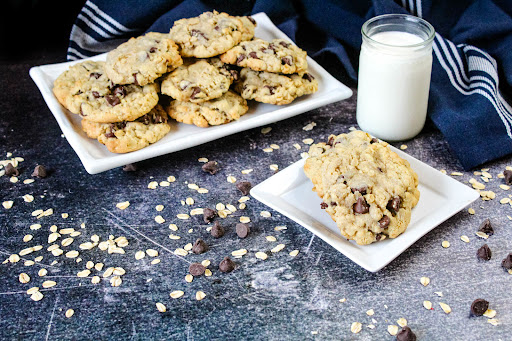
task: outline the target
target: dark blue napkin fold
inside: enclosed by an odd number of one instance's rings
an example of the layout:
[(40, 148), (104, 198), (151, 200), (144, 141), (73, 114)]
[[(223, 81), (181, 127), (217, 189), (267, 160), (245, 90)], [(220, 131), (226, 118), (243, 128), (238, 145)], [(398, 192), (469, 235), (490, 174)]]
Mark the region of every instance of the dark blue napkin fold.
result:
[(205, 11), (215, 9), (237, 15), (265, 12), (277, 26), (330, 72), (344, 82), (357, 82), (358, 57), (361, 41), (360, 28), (366, 20), (376, 15), (391, 13), (407, 13), (427, 19), (437, 31), (433, 46), (434, 58), (428, 112), (429, 116), (445, 137), (454, 153), (463, 165), (467, 169), (512, 153), (512, 107), (506, 102), (512, 95), (512, 0), (477, 0), (473, 1), (457, 0), (375, 0), (370, 2), (347, 0), (285, 0), (281, 1), (267, 0), (226, 2), (190, 0), (181, 1), (157, 0), (144, 1), (88, 0), (76, 20), (71, 33), (67, 58), (72, 61), (110, 50), (131, 37), (149, 31), (168, 32), (174, 21), (183, 18), (196, 16)]

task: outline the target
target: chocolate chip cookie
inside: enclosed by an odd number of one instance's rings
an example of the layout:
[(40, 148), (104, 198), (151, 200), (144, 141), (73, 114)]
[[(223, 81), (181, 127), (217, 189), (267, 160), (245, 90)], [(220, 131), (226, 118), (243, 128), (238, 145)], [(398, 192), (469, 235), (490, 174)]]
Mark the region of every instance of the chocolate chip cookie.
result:
[(234, 47), (219, 57), (223, 62), (249, 68), (256, 71), (265, 71), (269, 72), (291, 74), (296, 73), (301, 74), (307, 71), (307, 53), (290, 42), (283, 39), (275, 39), (270, 42), (260, 39), (255, 39), (250, 41), (245, 41)]
[(240, 80), (235, 83), (234, 89), (245, 99), (252, 99), (260, 102), (272, 104), (282, 105), (291, 103), (295, 98), (316, 92), (318, 89), (318, 82), (311, 74), (305, 73), (302, 75), (295, 74), (289, 75), (285, 75), (261, 71), (262, 72), (254, 71), (248, 68), (243, 68), (240, 73)]
[(132, 121), (148, 113), (158, 102), (159, 85), (154, 83), (141, 86), (132, 84), (126, 85), (114, 85), (104, 72), (105, 62), (97, 61), (86, 61), (74, 65), (60, 75), (54, 82), (53, 92), (60, 103), (70, 111), (83, 117), (90, 121), (102, 123), (110, 123), (126, 121)]
[(126, 153), (138, 150), (146, 147), (151, 144), (156, 142), (165, 136), (170, 130), (170, 126), (168, 123), (168, 116), (161, 106), (157, 104), (150, 112), (134, 121), (130, 122), (104, 123), (93, 122), (86, 119), (81, 120), (83, 131), (91, 138), (97, 139), (101, 143), (105, 145), (110, 152), (115, 153)]
[(174, 24), (170, 31), (171, 39), (175, 41), (181, 48), (180, 52), (182, 56), (187, 57), (207, 58), (219, 55), (227, 51), (240, 42), (242, 38), (242, 33), (244, 30), (242, 21), (238, 17), (231, 16), (226, 13), (220, 13), (215, 11), (203, 13), (197, 17), (186, 19), (177, 20)]
[(246, 101), (237, 94), (230, 90), (220, 97), (206, 102), (194, 103), (183, 101), (173, 101), (165, 108), (170, 117), (180, 122), (188, 124), (193, 124), (200, 127), (205, 127), (224, 124), (238, 119), (248, 111), (248, 107)]
[(126, 84), (145, 85), (151, 83), (164, 74), (171, 71), (182, 64), (183, 62), (178, 50), (178, 46), (171, 40), (169, 34), (150, 32), (143, 36), (132, 38), (107, 54), (105, 69), (107, 76), (116, 84)]
[(254, 36), (255, 32), (255, 29), (257, 25), (256, 21), (250, 16), (238, 16), (240, 17), (236, 17), (241, 20), (242, 24), (242, 36), (241, 41), (247, 41), (251, 40)]
[(238, 78), (238, 73), (234, 70), (228, 70), (227, 64), (222, 63), (219, 58), (213, 58), (194, 61), (186, 61), (185, 65), (179, 67), (163, 79), (161, 86), (161, 92), (172, 97), (177, 100), (182, 101), (188, 101), (196, 103), (203, 102), (220, 97), (227, 92), (234, 78)]
[(310, 147), (309, 156), (305, 163), (304, 171), (314, 184), (313, 190), (322, 198), (321, 208), (325, 210), (336, 223), (345, 238), (352, 240), (361, 245), (369, 244), (387, 238), (395, 238), (405, 231), (410, 221), (412, 208), (417, 204), (420, 194), (418, 188), (418, 176), (412, 169), (408, 162), (389, 149), (387, 143), (381, 142), (362, 131), (354, 131), (347, 134), (331, 135), (326, 143), (315, 144)]

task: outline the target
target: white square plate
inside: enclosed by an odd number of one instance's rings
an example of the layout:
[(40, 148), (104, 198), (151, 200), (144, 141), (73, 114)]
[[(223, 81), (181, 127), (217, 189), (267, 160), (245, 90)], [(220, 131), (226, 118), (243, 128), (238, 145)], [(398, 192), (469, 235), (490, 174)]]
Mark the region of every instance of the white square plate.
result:
[(303, 171), (304, 159), (293, 164), (254, 187), (251, 191), (251, 196), (303, 226), (360, 266), (371, 272), (377, 272), (389, 263), (420, 238), (444, 221), (478, 198), (478, 192), (399, 150), (390, 146), (398, 155), (409, 162), (419, 178), (420, 199), (417, 205), (412, 211), (411, 221), (406, 231), (396, 239), (388, 239), (365, 246), (346, 240), (341, 234), (336, 224), (326, 212), (320, 208), (321, 198), (312, 190), (313, 184)]
[[(39, 66), (31, 68), (30, 75), (40, 90), (45, 101), (53, 114), (66, 138), (79, 157), (87, 172), (94, 174), (131, 163), (196, 146), (232, 134), (289, 118), (325, 105), (348, 98), (352, 95), (352, 91), (332, 76), (312, 59), (308, 57), (309, 72), (318, 80), (319, 88), (316, 93), (299, 98), (290, 104), (282, 106), (251, 102), (249, 112), (236, 121), (224, 125), (206, 128), (174, 122), (170, 133), (156, 143), (141, 150), (125, 154), (117, 154), (111, 153), (98, 141), (88, 138), (81, 128), (80, 117), (71, 113), (61, 106), (52, 93), (53, 81), (70, 66), (84, 60), (63, 63)], [(253, 16), (257, 23), (255, 35), (260, 38), (268, 40), (279, 38), (290, 39), (274, 25), (265, 13), (259, 13)], [(88, 59), (95, 60), (105, 60), (107, 54), (102, 54)]]

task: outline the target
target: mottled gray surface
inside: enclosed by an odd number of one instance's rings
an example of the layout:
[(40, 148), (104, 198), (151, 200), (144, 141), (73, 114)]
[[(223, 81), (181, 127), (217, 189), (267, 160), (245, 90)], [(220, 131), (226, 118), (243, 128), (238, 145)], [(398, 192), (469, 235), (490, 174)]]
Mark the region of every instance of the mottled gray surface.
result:
[[(325, 139), (331, 133), (345, 132), (355, 124), (355, 97), (272, 125), (272, 132), (263, 136), (259, 128), (224, 138), (218, 141), (140, 163), (137, 173), (125, 173), (119, 168), (95, 176), (86, 173), (28, 76), (29, 63), (0, 66), (7, 80), (0, 84), (0, 155), (10, 152), (25, 159), (20, 168), (20, 180), (28, 179), (35, 164), (43, 164), (52, 170), (51, 175), (32, 184), (10, 183), (8, 177), (0, 177), (0, 201), (15, 200), (11, 210), (0, 209), (0, 254), (2, 260), (28, 246), (44, 245), (42, 250), (22, 258), (31, 259), (42, 254), (44, 260), (31, 267), (22, 263), (0, 265), (0, 335), (2, 339), (62, 340), (73, 339), (103, 339), (238, 340), (242, 339), (301, 340), (393, 340), (386, 328), (404, 316), (420, 340), (511, 340), (512, 277), (500, 267), (500, 262), (512, 248), (511, 207), (498, 202), (509, 193), (498, 188), (503, 180), (495, 178), (512, 160), (507, 158), (488, 165), (494, 177), (487, 187), (498, 194), (495, 200), (473, 204), (477, 214), (470, 216), (465, 209), (426, 235), (379, 273), (368, 273), (305, 229), (273, 211), (271, 218), (261, 218), (259, 212), (268, 208), (251, 198), (246, 208), (221, 221), (228, 231), (222, 239), (214, 240), (205, 230), (206, 225), (197, 217), (185, 222), (174, 217), (188, 210), (179, 202), (189, 196), (197, 200), (193, 207), (212, 207), (219, 202), (236, 204), (241, 193), (225, 179), (228, 175), (257, 184), (273, 174), (268, 165), (277, 163), (281, 169), (299, 159), (306, 146), (301, 142), (304, 138)], [(83, 233), (65, 251), (71, 250), (97, 233), (103, 241), (110, 235), (128, 237), (126, 255), (108, 254), (97, 249), (81, 252), (82, 263), (63, 257), (55, 257), (46, 251), (49, 228), (53, 223), (60, 228), (73, 227)], [(461, 172), (461, 167), (436, 129), (428, 125), (419, 137), (407, 142), (406, 152), (438, 169)], [(75, 277), (88, 260), (126, 268), (121, 287), (111, 287), (108, 279), (94, 286), (89, 279)], [(494, 255), (489, 262), (477, 261), (475, 251), (485, 242), (475, 236), (479, 223), (487, 217), (491, 218), (496, 233), (487, 241)], [(469, 306), (473, 300), (480, 297), (488, 300), (501, 325), (491, 326), (485, 317), (469, 318)], [(190, 255), (183, 259), (170, 252), (200, 237), (205, 239), (212, 249), (203, 255)], [(190, 263), (210, 259), (213, 276), (196, 278), (191, 284), (184, 281)], [(250, 253), (236, 261), (238, 268), (231, 274), (219, 273), (217, 266), (223, 257), (240, 248), (246, 248)], [(34, 303), (25, 292), (29, 287), (38, 286), (46, 279), (56, 280), (57, 286), (43, 291), (44, 299)], [(242, 214), (251, 217), (252, 234), (242, 241), (234, 234), (234, 226)], [(278, 244), (265, 241), (267, 235), (274, 235), (287, 248), (263, 261), (254, 258), (255, 251), (268, 251)], [(198, 160), (201, 156), (218, 161), (223, 170), (214, 176), (204, 173)], [(149, 248), (157, 249), (162, 263), (151, 266), (149, 257), (136, 261), (133, 253)], [(178, 179), (169, 188), (147, 189), (148, 182), (165, 180), (171, 174)], [(38, 220), (30, 212), (53, 207), (55, 214)], [(161, 225), (154, 222), (156, 204), (166, 205), (161, 214), (167, 221)], [(168, 223), (177, 223), (181, 240), (170, 240)], [(210, 189), (209, 194), (198, 194), (186, 186), (186, 181)], [(351, 334), (350, 325), (355, 321), (363, 322), (363, 330), (357, 335)], [(376, 329), (366, 328), (372, 319), (364, 313), (370, 309), (375, 310)], [(22, 271), (30, 274), (31, 283), (21, 284), (17, 278)], [(185, 296), (174, 301), (168, 294), (174, 290), (184, 290)], [(114, 204), (127, 200), (132, 203), (128, 209), (121, 211)], [(437, 302), (449, 303), (453, 311), (447, 316)], [(428, 311), (421, 306), (424, 300), (433, 301), (434, 311)], [(156, 301), (167, 305), (167, 313), (159, 313), (155, 306)], [(203, 290), (207, 295), (203, 301), (195, 301), (196, 290)], [(272, 142), (281, 148), (271, 153), (262, 152)], [(424, 288), (419, 281), (422, 276), (430, 276), (431, 284)], [(21, 197), (26, 194), (34, 194), (35, 202), (25, 203)], [(45, 278), (36, 276), (42, 266), (50, 271)], [(312, 131), (304, 131), (302, 127), (311, 122), (318, 124)], [(466, 182), (473, 176), (471, 171), (456, 179)], [(28, 226), (37, 222), (44, 227), (32, 232)], [(35, 237), (25, 244), (21, 239), (31, 232)], [(76, 314), (68, 319), (63, 314), (70, 307)], [(289, 228), (278, 233), (272, 229), (279, 224)], [(301, 251), (294, 259), (287, 254), (295, 248)], [(452, 242), (449, 249), (440, 247), (443, 239)], [(468, 235), (471, 241), (466, 244), (460, 240), (460, 235)], [(240, 170), (254, 168), (250, 175), (241, 175)], [(292, 146), (300, 143), (304, 149), (298, 151)], [(69, 218), (61, 219), (62, 212), (69, 213)], [(443, 297), (434, 295), (441, 290)]]

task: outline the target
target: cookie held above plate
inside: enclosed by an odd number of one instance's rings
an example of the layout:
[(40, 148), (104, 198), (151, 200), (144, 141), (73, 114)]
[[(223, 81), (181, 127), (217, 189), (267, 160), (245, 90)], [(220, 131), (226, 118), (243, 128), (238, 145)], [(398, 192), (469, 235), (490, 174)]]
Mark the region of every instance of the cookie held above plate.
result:
[(412, 169), (408, 162), (389, 149), (387, 143), (378, 141), (362, 131), (355, 131), (348, 134), (331, 135), (327, 143), (320, 143), (310, 146), (309, 156), (304, 165), (304, 171), (314, 184), (313, 190), (323, 199), (322, 206), (336, 223), (342, 235), (346, 238), (352, 240), (361, 245), (369, 244), (387, 238), (395, 238), (405, 231), (410, 221), (412, 208), (418, 203), (420, 194), (418, 188), (418, 176)]

